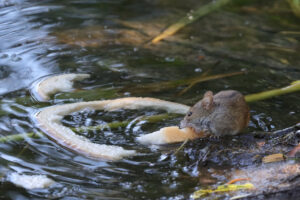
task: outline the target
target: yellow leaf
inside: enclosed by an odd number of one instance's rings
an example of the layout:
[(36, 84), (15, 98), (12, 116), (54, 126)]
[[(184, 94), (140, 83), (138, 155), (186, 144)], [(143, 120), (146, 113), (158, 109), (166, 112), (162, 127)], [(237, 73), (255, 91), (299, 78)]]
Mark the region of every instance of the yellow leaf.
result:
[(193, 193), (192, 198), (196, 199), (209, 194), (217, 192), (227, 192), (241, 190), (249, 189), (253, 189), (254, 187), (254, 185), (250, 183), (246, 183), (246, 184), (239, 185), (235, 184), (228, 184), (219, 186), (215, 189), (201, 189)]
[(276, 154), (274, 154), (263, 157), (262, 162), (265, 163), (277, 162), (281, 161), (285, 159), (284, 155), (280, 153)]

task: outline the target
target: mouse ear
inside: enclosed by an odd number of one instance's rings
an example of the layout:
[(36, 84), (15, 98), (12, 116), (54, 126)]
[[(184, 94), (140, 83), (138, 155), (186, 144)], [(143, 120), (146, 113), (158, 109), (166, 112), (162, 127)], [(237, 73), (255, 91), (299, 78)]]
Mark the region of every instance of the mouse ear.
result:
[(207, 110), (211, 109), (213, 105), (213, 93), (211, 91), (207, 91), (204, 95), (203, 99), (202, 100), (202, 107)]

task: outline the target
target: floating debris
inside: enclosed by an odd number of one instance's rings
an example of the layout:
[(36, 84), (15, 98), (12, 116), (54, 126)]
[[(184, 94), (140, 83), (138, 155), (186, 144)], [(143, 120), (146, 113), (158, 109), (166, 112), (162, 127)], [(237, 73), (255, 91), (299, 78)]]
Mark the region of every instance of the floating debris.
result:
[(46, 101), (50, 99), (50, 95), (54, 94), (58, 92), (69, 92), (73, 90), (73, 85), (74, 81), (80, 81), (88, 78), (91, 76), (88, 74), (63, 74), (59, 75), (54, 75), (45, 77), (41, 79), (34, 83), (33, 84), (33, 88), (32, 86), (31, 92), (35, 98), (39, 101)]
[(240, 181), (250, 181), (250, 178), (238, 178), (236, 179), (231, 180), (226, 184), (233, 184)]
[(25, 175), (16, 173), (12, 173), (8, 176), (8, 180), (17, 186), (22, 187), (26, 189), (34, 189), (43, 188), (47, 188), (54, 184), (56, 182), (44, 175)]
[[(295, 186), (299, 188), (299, 182), (294, 178), (300, 175), (300, 163), (292, 164), (288, 162), (276, 163), (271, 163), (267, 165), (262, 165), (258, 167), (254, 166), (234, 171), (231, 178), (251, 178), (251, 183), (256, 186), (254, 191), (253, 189), (252, 195), (257, 195), (263, 193), (263, 194), (274, 193), (274, 192), (290, 188)], [(295, 180), (295, 184), (290, 180)]]
[(278, 154), (274, 154), (263, 157), (262, 162), (265, 163), (277, 162), (285, 160), (285, 156), (283, 154), (279, 153)]
[(212, 193), (227, 192), (242, 190), (245, 190), (254, 189), (254, 185), (251, 183), (246, 183), (244, 184), (239, 185), (235, 184), (227, 184), (219, 186), (215, 189), (201, 189), (193, 193), (192, 198), (196, 199)]

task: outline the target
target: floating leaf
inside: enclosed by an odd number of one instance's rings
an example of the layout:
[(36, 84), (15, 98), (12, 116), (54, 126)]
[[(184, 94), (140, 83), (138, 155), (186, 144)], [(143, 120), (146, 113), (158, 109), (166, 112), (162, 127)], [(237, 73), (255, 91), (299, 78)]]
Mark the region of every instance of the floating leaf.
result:
[(278, 154), (274, 154), (266, 156), (262, 159), (262, 162), (265, 163), (277, 162), (285, 160), (285, 158), (283, 154), (279, 153)]
[(215, 189), (201, 189), (193, 193), (192, 198), (196, 199), (212, 193), (221, 192), (228, 192), (242, 190), (254, 189), (254, 185), (251, 183), (247, 183), (245, 184), (240, 185), (234, 184), (227, 184), (219, 186)]
[(179, 93), (178, 96), (180, 96), (185, 93), (190, 89), (196, 84), (202, 82), (212, 80), (224, 78), (233, 76), (238, 75), (244, 74), (246, 72), (234, 72), (232, 73), (220, 74), (216, 75), (208, 76), (203, 75), (201, 76), (197, 79), (195, 78), (190, 80), (189, 82), (190, 82), (188, 86)]

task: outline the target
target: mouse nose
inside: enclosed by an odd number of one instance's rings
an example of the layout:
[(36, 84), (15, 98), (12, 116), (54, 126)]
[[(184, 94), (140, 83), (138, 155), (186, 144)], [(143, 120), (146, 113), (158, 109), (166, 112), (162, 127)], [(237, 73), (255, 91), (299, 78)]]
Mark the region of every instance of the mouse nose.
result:
[(182, 120), (179, 125), (180, 130), (181, 129), (186, 127), (186, 121), (184, 120)]

